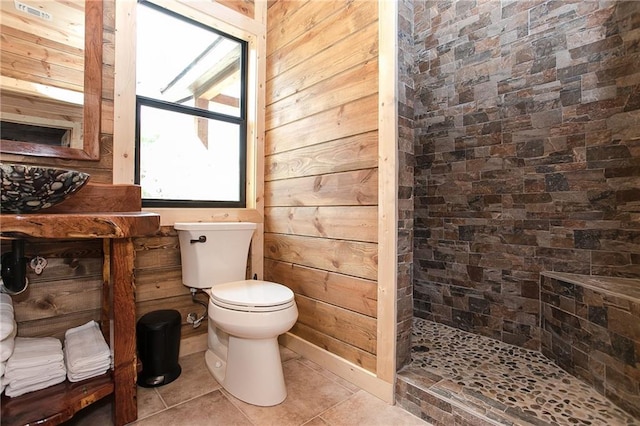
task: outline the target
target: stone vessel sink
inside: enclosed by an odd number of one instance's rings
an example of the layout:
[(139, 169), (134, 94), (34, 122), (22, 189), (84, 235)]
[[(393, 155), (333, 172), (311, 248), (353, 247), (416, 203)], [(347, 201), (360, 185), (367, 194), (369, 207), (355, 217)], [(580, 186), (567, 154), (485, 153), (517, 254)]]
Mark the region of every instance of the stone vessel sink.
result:
[(85, 185), (91, 175), (86, 173), (73, 170), (18, 164), (0, 164), (0, 183), (1, 187), (0, 204), (0, 212), (5, 213), (27, 213), (36, 212), (53, 206), (68, 198)]

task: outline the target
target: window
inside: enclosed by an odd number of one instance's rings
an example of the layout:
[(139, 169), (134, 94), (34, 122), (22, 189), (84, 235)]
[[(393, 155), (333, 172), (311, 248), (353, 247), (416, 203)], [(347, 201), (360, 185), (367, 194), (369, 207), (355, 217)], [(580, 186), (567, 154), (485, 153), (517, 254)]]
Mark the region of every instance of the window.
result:
[(245, 207), (246, 157), (246, 83), (247, 43), (217, 30), (144, 1), (139, 1), (137, 9), (137, 75), (136, 168), (136, 182), (141, 185), (143, 207)]

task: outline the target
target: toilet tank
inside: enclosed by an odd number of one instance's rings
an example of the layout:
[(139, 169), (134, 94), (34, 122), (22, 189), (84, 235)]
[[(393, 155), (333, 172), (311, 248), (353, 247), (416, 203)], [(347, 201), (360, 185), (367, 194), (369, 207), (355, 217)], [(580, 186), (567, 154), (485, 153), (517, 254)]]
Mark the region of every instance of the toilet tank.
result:
[(195, 222), (191, 223), (175, 223), (174, 228), (178, 231), (182, 268), (182, 281), (185, 286), (196, 288), (209, 288), (217, 284), (242, 280), (246, 279), (246, 268), (250, 244), (254, 231), (257, 227), (255, 223), (243, 222)]

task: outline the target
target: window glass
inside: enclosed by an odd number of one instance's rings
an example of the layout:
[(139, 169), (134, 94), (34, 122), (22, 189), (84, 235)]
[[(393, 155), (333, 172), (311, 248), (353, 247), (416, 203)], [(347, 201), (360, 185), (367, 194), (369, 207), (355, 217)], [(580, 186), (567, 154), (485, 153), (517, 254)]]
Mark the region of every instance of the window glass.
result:
[(139, 2), (137, 17), (137, 129), (136, 134), (137, 158), (136, 179), (143, 189), (143, 206), (245, 206), (246, 144), (246, 42), (240, 40), (146, 2)]
[(241, 150), (238, 143), (233, 144), (227, 141), (239, 141), (239, 129), (237, 125), (188, 114), (141, 105), (140, 110), (140, 181), (145, 199), (196, 200), (240, 201), (240, 189), (236, 182), (241, 166), (239, 161)]

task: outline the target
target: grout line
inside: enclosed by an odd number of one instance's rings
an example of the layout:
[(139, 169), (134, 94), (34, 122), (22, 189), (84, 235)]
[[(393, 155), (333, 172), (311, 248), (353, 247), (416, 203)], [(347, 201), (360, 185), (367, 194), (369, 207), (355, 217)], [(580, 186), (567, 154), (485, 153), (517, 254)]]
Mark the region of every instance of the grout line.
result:
[(155, 388), (154, 389), (155, 393), (157, 394), (165, 408), (169, 408), (168, 404), (166, 402), (159, 392), (157, 387)]

